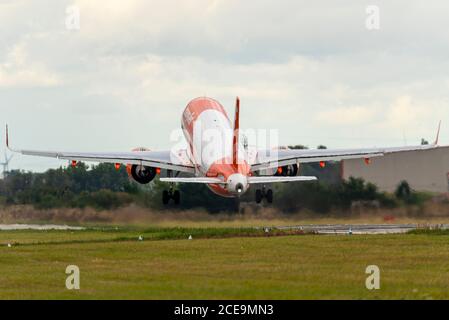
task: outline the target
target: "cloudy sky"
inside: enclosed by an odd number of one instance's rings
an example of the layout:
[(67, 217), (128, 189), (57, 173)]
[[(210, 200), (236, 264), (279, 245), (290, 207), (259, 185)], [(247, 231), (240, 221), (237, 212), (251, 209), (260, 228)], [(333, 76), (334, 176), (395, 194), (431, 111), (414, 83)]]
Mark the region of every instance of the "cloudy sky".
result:
[[(447, 1), (394, 0), (268, 1), (202, 0), (198, 1), (90, 0), (67, 1), (57, 0), (0, 0), (0, 126), (9, 122), (14, 147), (50, 150), (89, 151), (126, 151), (138, 146), (166, 150), (170, 145), (170, 131), (179, 128), (181, 114), (188, 101), (195, 97), (206, 95), (216, 98), (231, 112), (236, 94), (242, 98), (241, 127), (246, 128), (280, 129), (280, 144), (304, 144), (313, 147), (321, 143), (331, 147), (387, 146), (419, 143), (421, 137), (433, 139), (438, 121), (443, 120), (441, 143), (449, 143), (449, 28)], [(39, 171), (66, 163), (55, 160), (15, 156), (10, 167)], [(378, 28), (371, 8), (374, 4), (379, 10)]]

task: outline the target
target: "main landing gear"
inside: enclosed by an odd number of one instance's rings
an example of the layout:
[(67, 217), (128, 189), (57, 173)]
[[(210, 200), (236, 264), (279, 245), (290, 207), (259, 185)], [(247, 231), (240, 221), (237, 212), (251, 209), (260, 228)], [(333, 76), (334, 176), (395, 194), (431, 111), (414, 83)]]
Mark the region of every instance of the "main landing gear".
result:
[(178, 190), (174, 190), (173, 186), (171, 185), (169, 190), (164, 190), (162, 193), (162, 201), (164, 205), (167, 205), (172, 198), (174, 202), (177, 205), (181, 204), (180, 203), (180, 191)]
[(262, 189), (257, 189), (255, 193), (255, 199), (257, 204), (261, 203), (264, 198), (266, 199), (267, 203), (270, 203), (270, 205), (273, 201), (273, 193), (272, 189), (266, 189), (265, 185), (264, 187), (263, 185)]
[[(173, 200), (175, 205), (179, 205), (180, 203), (180, 191), (174, 189), (174, 183), (170, 183), (170, 185), (169, 190), (164, 190), (162, 193), (162, 201), (163, 205), (167, 205), (170, 201), (171, 199)], [(173, 172), (171, 170), (167, 170), (167, 174), (168, 178), (173, 176)], [(179, 172), (178, 173), (174, 176), (178, 176)]]

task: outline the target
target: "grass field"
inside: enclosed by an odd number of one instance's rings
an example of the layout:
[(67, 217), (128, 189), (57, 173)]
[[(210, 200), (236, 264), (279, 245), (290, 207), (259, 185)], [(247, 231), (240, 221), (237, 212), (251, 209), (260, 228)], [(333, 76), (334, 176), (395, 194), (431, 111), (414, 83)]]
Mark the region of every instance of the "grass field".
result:
[[(28, 298), (89, 299), (309, 299), (341, 298), (346, 299), (430, 299), (449, 298), (449, 234), (433, 233), (394, 235), (339, 236), (307, 235), (288, 235), (267, 237), (263, 232), (247, 229), (216, 228), (190, 229), (168, 228), (139, 229), (133, 228), (105, 229), (78, 231), (0, 231), (0, 299)], [(368, 291), (365, 287), (365, 268), (371, 264), (379, 265), (381, 272), (381, 290)], [(66, 266), (76, 264), (81, 270), (81, 290), (70, 291), (65, 288)], [(193, 240), (186, 239), (192, 233)], [(138, 241), (140, 234), (144, 240)]]

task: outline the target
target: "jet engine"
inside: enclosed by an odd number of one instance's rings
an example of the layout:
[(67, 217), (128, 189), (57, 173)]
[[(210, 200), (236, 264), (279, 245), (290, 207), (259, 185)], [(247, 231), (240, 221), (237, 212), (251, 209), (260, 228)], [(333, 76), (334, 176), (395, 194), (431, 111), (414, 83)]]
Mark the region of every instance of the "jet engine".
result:
[(275, 176), (297, 176), (299, 171), (299, 167), (298, 164), (291, 164), (293, 165), (288, 165), (280, 167), (279, 167), (274, 175)]
[[(128, 164), (126, 167), (128, 175), (134, 179), (137, 182), (141, 184), (147, 184), (151, 182), (155, 177), (158, 172), (158, 169), (153, 167), (138, 165), (132, 165)], [(150, 151), (150, 149), (149, 149), (141, 147), (140, 148), (136, 148), (131, 151), (135, 152), (139, 152)]]
[(130, 169), (131, 175), (134, 180), (141, 184), (147, 184), (151, 182), (155, 177), (157, 173), (157, 169), (152, 167), (139, 165), (132, 165)]

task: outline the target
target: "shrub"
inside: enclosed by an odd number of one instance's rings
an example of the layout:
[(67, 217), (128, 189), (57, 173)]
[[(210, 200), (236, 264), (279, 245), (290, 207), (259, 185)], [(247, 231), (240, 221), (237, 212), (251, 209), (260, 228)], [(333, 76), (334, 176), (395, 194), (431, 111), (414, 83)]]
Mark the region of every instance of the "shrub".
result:
[(114, 192), (110, 190), (103, 190), (105, 189), (86, 194), (81, 194), (78, 198), (75, 204), (80, 207), (89, 206), (98, 209), (113, 209), (127, 205), (131, 203), (133, 199), (130, 195), (122, 192)]

